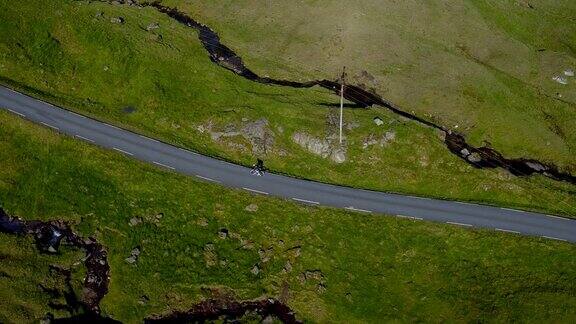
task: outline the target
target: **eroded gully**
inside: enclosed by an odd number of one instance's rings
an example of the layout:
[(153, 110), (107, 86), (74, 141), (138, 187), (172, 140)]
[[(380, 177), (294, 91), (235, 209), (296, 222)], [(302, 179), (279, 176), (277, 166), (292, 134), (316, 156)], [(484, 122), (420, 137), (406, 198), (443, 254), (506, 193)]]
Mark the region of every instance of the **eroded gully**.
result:
[(102, 322), (114, 322), (100, 315), (100, 302), (107, 293), (110, 279), (110, 269), (105, 248), (93, 238), (84, 238), (73, 232), (68, 223), (61, 221), (28, 221), (10, 216), (0, 207), (0, 232), (9, 234), (22, 235), (30, 235), (34, 238), (37, 249), (42, 253), (57, 253), (62, 241), (85, 252), (84, 264), (86, 269), (86, 273), (83, 284), (83, 289), (79, 299), (71, 288), (70, 282), (71, 278), (70, 270), (57, 267), (53, 268), (65, 276), (70, 291), (66, 293), (67, 305), (60, 307), (68, 310), (73, 317), (69, 319), (90, 319)]

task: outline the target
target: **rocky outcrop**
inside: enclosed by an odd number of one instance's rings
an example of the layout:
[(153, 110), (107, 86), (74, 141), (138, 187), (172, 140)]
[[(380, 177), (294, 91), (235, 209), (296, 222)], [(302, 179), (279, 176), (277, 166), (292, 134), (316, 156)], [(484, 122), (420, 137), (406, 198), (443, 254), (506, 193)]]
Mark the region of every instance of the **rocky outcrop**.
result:
[(362, 145), (362, 149), (366, 149), (371, 146), (377, 145), (377, 144), (381, 147), (387, 146), (388, 144), (393, 142), (396, 138), (396, 132), (392, 131), (387, 131), (380, 137), (375, 136), (377, 135), (371, 134), (365, 138), (364, 139)]
[(345, 148), (334, 145), (333, 141), (326, 139), (320, 139), (313, 136), (304, 132), (295, 132), (292, 137), (292, 140), (303, 148), (314, 154), (319, 156), (323, 158), (329, 158), (333, 161), (337, 163), (342, 163), (346, 161), (346, 152)]
[(268, 120), (264, 118), (255, 121), (249, 122), (244, 125), (241, 131), (242, 136), (248, 140), (251, 144), (253, 153), (256, 155), (262, 155), (266, 154), (271, 151), (274, 144), (274, 133), (269, 129), (268, 124)]
[(222, 129), (217, 130), (215, 126), (211, 123), (198, 126), (198, 131), (203, 132), (209, 132), (211, 139), (216, 142), (221, 142), (228, 138), (241, 137), (250, 143), (252, 153), (257, 156), (262, 156), (271, 152), (274, 148), (275, 138), (274, 132), (270, 129), (268, 119), (262, 118), (254, 121), (248, 121), (247, 119), (239, 126), (232, 124), (228, 125)]

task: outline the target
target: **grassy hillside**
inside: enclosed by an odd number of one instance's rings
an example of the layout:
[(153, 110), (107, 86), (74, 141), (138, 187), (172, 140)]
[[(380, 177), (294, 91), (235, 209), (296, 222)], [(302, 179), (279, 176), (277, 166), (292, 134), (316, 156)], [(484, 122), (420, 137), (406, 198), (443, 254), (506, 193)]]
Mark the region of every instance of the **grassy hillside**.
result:
[[(0, 1), (0, 82), (80, 112), (208, 154), (249, 165), (260, 155), (270, 169), (301, 177), (365, 188), (542, 210), (572, 216), (576, 215), (576, 187), (541, 177), (518, 178), (499, 170), (476, 170), (448, 152), (436, 132), (400, 118), (383, 109), (345, 111), (347, 153), (348, 161), (338, 164), (308, 152), (292, 140), (295, 133), (301, 132), (334, 142), (336, 110), (326, 105), (337, 103), (339, 99), (320, 89), (299, 90), (268, 86), (247, 81), (210, 62), (194, 31), (173, 21), (150, 8), (140, 8), (96, 2), (61, 0), (49, 1), (32, 0), (17, 2)], [(199, 18), (205, 19), (252, 65), (263, 74), (276, 72), (261, 69), (265, 65), (283, 72), (282, 52), (251, 52), (244, 47), (254, 43), (246, 35), (259, 35), (263, 47), (269, 43), (282, 44), (275, 28), (268, 28), (266, 32), (240, 32), (252, 25), (242, 22), (250, 16), (236, 14), (237, 5), (217, 6), (198, 2)], [(513, 81), (514, 89), (525, 94), (511, 99), (508, 104), (533, 103), (555, 110), (551, 115), (564, 114), (557, 124), (567, 141), (550, 137), (550, 144), (541, 152), (545, 158), (566, 166), (574, 156), (568, 147), (574, 128), (567, 129), (559, 123), (569, 123), (572, 117), (570, 110), (554, 100), (546, 101)], [(504, 137), (520, 149), (531, 149), (530, 136), (515, 131), (515, 122), (508, 123), (486, 112), (478, 115), (506, 128), (513, 135)], [(264, 118), (267, 122), (264, 142), (269, 143), (264, 153), (254, 149), (263, 140), (247, 138), (244, 128)], [(506, 95), (494, 95), (495, 84), (483, 88), (482, 100), (508, 101)], [(526, 126), (536, 136), (541, 131), (540, 122), (525, 111), (514, 116), (537, 124)], [(440, 79), (423, 75), (412, 79), (441, 87), (449, 85)], [(306, 65), (292, 66), (290, 78), (307, 71)], [(209, 8), (219, 8), (225, 17), (218, 23)], [(397, 81), (395, 87), (417, 91), (410, 83)], [(495, 104), (490, 108), (504, 114), (514, 111)], [(299, 12), (294, 10), (281, 10), (283, 20)], [(437, 107), (451, 114), (450, 106), (439, 101)], [(271, 2), (267, 7), (271, 12), (284, 8)], [(183, 10), (192, 12), (192, 3), (180, 3)], [(462, 102), (461, 108), (471, 113), (476, 108)], [(380, 140), (389, 132), (395, 138), (385, 143)], [(320, 60), (316, 65), (322, 70), (330, 60)], [(385, 124), (376, 127), (373, 117), (380, 117)], [(285, 38), (297, 42), (303, 38), (289, 35)], [(274, 60), (263, 64), (254, 58)], [(365, 55), (356, 55), (359, 65)], [(433, 61), (425, 66), (439, 68)], [(363, 147), (372, 140), (379, 144)], [(157, 22), (159, 28), (146, 30)], [(119, 24), (116, 17), (122, 17), (124, 22)], [(470, 93), (479, 91), (475, 84)], [(512, 155), (520, 151), (503, 151)], [(236, 135), (222, 138), (223, 133)], [(328, 5), (318, 8), (339, 8)], [(247, 9), (255, 4), (246, 2)], [(228, 22), (233, 16), (238, 22)], [(399, 99), (380, 91), (392, 99)], [(415, 96), (406, 94), (406, 100)], [(253, 26), (264, 26), (255, 22)], [(379, 74), (367, 69), (375, 76)]]
[[(531, 157), (554, 162), (573, 171), (576, 167), (576, 132), (570, 123), (576, 118), (576, 79), (572, 78), (568, 85), (557, 84), (551, 78), (567, 69), (576, 69), (576, 2), (568, 0), (547, 0), (541, 1), (507, 0), (391, 1), (368, 0), (350, 1), (341, 0), (288, 2), (279, 0), (267, 1), (265, 5), (258, 1), (162, 0), (164, 4), (178, 7), (210, 25), (258, 72), (284, 78), (336, 78), (344, 64), (356, 79), (407, 110), (451, 128), (464, 132), (477, 144), (487, 141), (507, 155), (518, 157)], [(368, 81), (360, 76), (365, 70), (375, 79)]]
[[(108, 248), (111, 271), (110, 291), (101, 304), (105, 313), (127, 323), (139, 322), (143, 317), (176, 309), (187, 309), (201, 298), (222, 295), (243, 299), (283, 295), (301, 320), (317, 322), (373, 322), (396, 319), (403, 321), (570, 321), (576, 319), (576, 250), (574, 245), (554, 241), (374, 215), (364, 215), (325, 208), (307, 207), (283, 200), (266, 198), (197, 181), (64, 137), (0, 111), (0, 204), (10, 213), (30, 219), (66, 219), (84, 235), (91, 235)], [(52, 263), (69, 266), (81, 258), (82, 254), (67, 250), (57, 257), (36, 254), (30, 240), (0, 234), (0, 265), (0, 284), (3, 300), (0, 310), (0, 322), (35, 321), (51, 309), (46, 305), (51, 299), (39, 290), (38, 283), (51, 287), (59, 286), (45, 269)], [(142, 250), (139, 260), (134, 266), (124, 261), (136, 245)], [(73, 278), (76, 286), (82, 279), (82, 273), (75, 269)], [(142, 224), (130, 227), (129, 220), (140, 216)], [(225, 239), (218, 233), (224, 228), (229, 231)], [(258, 207), (252, 212), (245, 209), (251, 203)], [(255, 264), (261, 270), (256, 276), (252, 271)], [(144, 294), (149, 300), (142, 303)]]

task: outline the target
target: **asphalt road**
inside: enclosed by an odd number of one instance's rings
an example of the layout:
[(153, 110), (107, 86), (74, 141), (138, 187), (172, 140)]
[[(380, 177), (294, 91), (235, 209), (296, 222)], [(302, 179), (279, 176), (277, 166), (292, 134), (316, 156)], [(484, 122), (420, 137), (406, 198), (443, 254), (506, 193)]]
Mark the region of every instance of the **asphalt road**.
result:
[(62, 133), (161, 167), (229, 187), (242, 189), (256, 194), (280, 197), (304, 204), (327, 206), (346, 209), (358, 213), (360, 218), (364, 214), (372, 213), (393, 215), (418, 221), (423, 220), (447, 223), (455, 226), (485, 228), (511, 233), (537, 236), (576, 243), (576, 220), (543, 214), (474, 204), (415, 197), (342, 187), (288, 177), (269, 173), (262, 177), (251, 176), (248, 168), (208, 157), (155, 140), (63, 109), (6, 88), (0, 86), (0, 107), (31, 121), (38, 123)]

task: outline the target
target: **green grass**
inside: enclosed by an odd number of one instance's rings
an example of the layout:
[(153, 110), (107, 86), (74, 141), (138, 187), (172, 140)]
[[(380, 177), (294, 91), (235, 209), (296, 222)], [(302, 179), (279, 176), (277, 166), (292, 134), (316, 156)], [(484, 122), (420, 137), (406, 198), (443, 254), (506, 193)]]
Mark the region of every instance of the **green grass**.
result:
[[(287, 284), (290, 292), (288, 302), (300, 319), (311, 322), (380, 322), (385, 320), (440, 322), (500, 321), (567, 322), (576, 320), (576, 249), (572, 244), (481, 230), (470, 230), (453, 226), (405, 220), (381, 215), (365, 215), (326, 208), (309, 207), (278, 199), (261, 197), (184, 177), (63, 136), (0, 111), (0, 204), (11, 214), (31, 219), (62, 219), (70, 221), (81, 234), (93, 236), (108, 248), (111, 271), (110, 291), (101, 304), (105, 313), (127, 323), (138, 322), (146, 316), (176, 309), (186, 309), (201, 299), (217, 294), (230, 294), (240, 299), (278, 297), (283, 285)], [(31, 321), (45, 315), (48, 298), (38, 291), (37, 283), (51, 280), (46, 269), (49, 262), (68, 266), (80, 258), (69, 251), (58, 257), (38, 255), (31, 245), (32, 241), (1, 234), (0, 239), (0, 273), (10, 273), (11, 279), (0, 277), (2, 297), (0, 320), (7, 322)], [(301, 282), (299, 278), (307, 270), (321, 270), (326, 292), (317, 292), (318, 281)], [(142, 253), (136, 266), (124, 261), (134, 246), (140, 246)], [(144, 223), (132, 228), (127, 224), (132, 217), (143, 217)], [(227, 228), (231, 235), (224, 240), (217, 236), (220, 228)], [(250, 204), (258, 204), (258, 212), (247, 212), (244, 208)], [(259, 254), (268, 250), (270, 261), (262, 263)], [(262, 271), (256, 276), (249, 271), (258, 262)], [(164, 214), (158, 225), (149, 220), (159, 213)], [(138, 303), (143, 294), (151, 299), (145, 306)], [(287, 261), (291, 262), (292, 272), (282, 272)], [(300, 255), (289, 249), (300, 245)], [(82, 279), (82, 275), (75, 275), (76, 286)]]
[[(65, 306), (66, 302), (62, 296), (51, 299), (47, 293), (43, 292), (41, 287), (66, 291), (64, 276), (49, 272), (49, 265), (64, 265), (69, 266), (75, 262), (80, 260), (83, 255), (75, 251), (71, 251), (65, 247), (61, 249), (61, 254), (56, 256), (38, 253), (31, 238), (15, 237), (0, 233), (0, 300), (0, 323), (29, 323), (36, 322), (48, 312), (60, 317), (68, 315), (65, 311), (51, 309), (47, 304), (51, 301)], [(71, 267), (75, 276), (83, 271), (77, 267)], [(74, 283), (81, 284), (78, 280)]]
[[(331, 109), (319, 104), (338, 102), (337, 98), (320, 89), (301, 90), (267, 86), (249, 82), (211, 63), (193, 31), (148, 8), (144, 9), (93, 2), (57, 0), (49, 1), (32, 0), (15, 3), (0, 2), (0, 82), (69, 108), (127, 128), (208, 154), (247, 165), (255, 160), (248, 143), (239, 138), (215, 143), (206, 132), (200, 132), (197, 127), (212, 123), (216, 129), (244, 125), (242, 119), (253, 120), (266, 117), (275, 138), (274, 150), (263, 157), (269, 169), (300, 177), (357, 187), (539, 210), (571, 216), (576, 216), (576, 187), (541, 177), (517, 178), (499, 170), (476, 170), (449, 153), (433, 130), (399, 119), (384, 109), (346, 110), (345, 120), (360, 127), (346, 131), (349, 160), (341, 166), (315, 156), (291, 142), (293, 132), (302, 131), (321, 137), (335, 130), (326, 121)], [(366, 29), (382, 37), (368, 48), (372, 53), (385, 44), (383, 36), (399, 37), (394, 46), (384, 46), (384, 51), (403, 50), (397, 55), (382, 51), (377, 56), (359, 53), (362, 43), (344, 46), (355, 59), (350, 67), (353, 74), (369, 59), (374, 69), (365, 68), (378, 78), (391, 78), (383, 84), (390, 90), (380, 93), (422, 114), (415, 102), (428, 107), (433, 120), (452, 125), (439, 115), (466, 116), (471, 124), (457, 122), (475, 143), (488, 139), (509, 156), (527, 156), (553, 162), (572, 171), (574, 128), (568, 126), (573, 117), (573, 108), (541, 96), (521, 78), (495, 63), (469, 65), (470, 60), (462, 61), (462, 52), (437, 39), (445, 33), (431, 27), (429, 37), (412, 31), (405, 21), (410, 5), (376, 9), (365, 0), (367, 16), (359, 21), (350, 18), (357, 34)], [(182, 2), (181, 7), (220, 32), (225, 43), (230, 44), (260, 73), (275, 75), (274, 69), (291, 72), (287, 77), (297, 79), (301, 71), (306, 78), (335, 75), (327, 65), (334, 60), (317, 58), (313, 53), (332, 53), (331, 47), (320, 42), (327, 35), (311, 27), (302, 35), (276, 28), (263, 29), (269, 19), (275, 28), (302, 11), (293, 6), (277, 4), (255, 8), (245, 2), (216, 6), (217, 2), (198, 2), (198, 8)], [(361, 148), (363, 140), (370, 135), (380, 137), (387, 131), (397, 132), (396, 141), (387, 147)], [(471, 14), (476, 24), (485, 23), (478, 9), (462, 4), (453, 8)], [(374, 13), (396, 8), (396, 20), (387, 20), (378, 28), (373, 25), (382, 22)], [(330, 4), (310, 11), (326, 16), (343, 4), (333, 0)], [(309, 56), (290, 65), (282, 59), (295, 53)], [(431, 3), (421, 15), (443, 13), (443, 9)], [(151, 33), (141, 29), (152, 22), (159, 22), (161, 28)], [(506, 130), (506, 135), (489, 133), (483, 124)], [(261, 50), (256, 45), (251, 52), (246, 46), (255, 44), (249, 35), (259, 35)], [(111, 24), (110, 17), (124, 16), (126, 25)], [(219, 23), (213, 15), (216, 9), (229, 14)], [(385, 120), (385, 126), (377, 127), (371, 121), (376, 115)], [(450, 29), (447, 17), (440, 15), (436, 23)], [(251, 24), (243, 22), (260, 13), (263, 18)], [(123, 113), (125, 106), (133, 106), (138, 110), (131, 114)], [(455, 88), (473, 101), (452, 95)], [(548, 127), (561, 131), (564, 139), (552, 134)], [(361, 41), (368, 38), (347, 35), (347, 40)], [(545, 124), (535, 106), (548, 114)], [(478, 77), (464, 78), (467, 71), (480, 73)], [(469, 55), (477, 56), (470, 44), (466, 43)], [(541, 139), (550, 143), (542, 146), (531, 143)], [(391, 59), (400, 56), (412, 59), (408, 62)], [(314, 24), (334, 24), (319, 18)], [(239, 143), (249, 146), (241, 150), (232, 145)], [(429, 73), (415, 72), (426, 67), (432, 69)], [(313, 50), (315, 46), (324, 46), (325, 51)], [(423, 84), (433, 85), (437, 88), (420, 88)], [(455, 77), (451, 82), (445, 82), (444, 77)], [(315, 66), (321, 71), (312, 71), (310, 66)], [(270, 10), (266, 15), (258, 10)]]
[[(568, 68), (576, 67), (576, 26), (572, 19), (576, 14), (576, 4), (569, 0), (548, 0), (532, 3), (534, 10), (528, 7), (529, 0), (500, 0), (403, 1), (361, 0), (352, 2), (343, 0), (303, 1), (298, 5), (280, 0), (270, 1), (265, 5), (250, 0), (228, 1), (201, 0), (192, 2), (180, 0), (162, 0), (164, 4), (177, 7), (213, 27), (258, 73), (287, 78), (335, 78), (345, 64), (355, 82), (367, 83), (359, 75), (366, 70), (376, 78), (376, 84), (371, 84), (379, 93), (407, 110), (451, 128), (456, 126), (478, 144), (488, 140), (497, 149), (511, 156), (529, 156), (556, 163), (570, 170), (575, 171), (576, 133), (569, 122), (575, 118), (576, 94), (576, 80), (563, 87), (550, 79)], [(556, 93), (560, 93), (565, 103), (554, 100)], [(561, 135), (554, 131), (556, 125), (565, 133)]]

